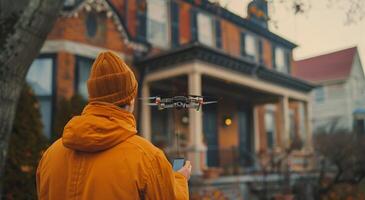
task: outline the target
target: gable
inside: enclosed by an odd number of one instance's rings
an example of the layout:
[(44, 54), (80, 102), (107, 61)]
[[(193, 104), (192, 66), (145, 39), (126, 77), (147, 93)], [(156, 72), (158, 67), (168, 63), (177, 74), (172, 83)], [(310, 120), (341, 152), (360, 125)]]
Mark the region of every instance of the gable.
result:
[(115, 26), (122, 40), (128, 47), (138, 51), (142, 51), (143, 52), (148, 50), (147, 46), (142, 42), (137, 41), (132, 38), (127, 30), (120, 14), (113, 4), (108, 0), (89, 0), (87, 1), (83, 1), (71, 9), (64, 10), (61, 12), (61, 16), (67, 18), (78, 18), (82, 12), (95, 12), (103, 14), (109, 19), (110, 19)]

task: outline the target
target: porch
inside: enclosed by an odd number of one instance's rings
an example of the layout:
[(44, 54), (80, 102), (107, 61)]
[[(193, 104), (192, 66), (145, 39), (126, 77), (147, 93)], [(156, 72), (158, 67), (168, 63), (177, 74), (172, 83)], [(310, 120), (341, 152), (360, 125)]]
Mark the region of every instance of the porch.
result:
[[(203, 107), (202, 111), (188, 110), (165, 110), (161, 111), (141, 103), (141, 122), (140, 126), (142, 135), (164, 150), (168, 157), (184, 156), (193, 163), (193, 175), (201, 175), (208, 169), (220, 169), (225, 174), (240, 173), (250, 173), (257, 169), (257, 154), (262, 151), (271, 152), (277, 152), (284, 151), (293, 143), (293, 139), (299, 137), (303, 141), (305, 149), (311, 149), (310, 101), (309, 92), (313, 87), (304, 82), (268, 69), (263, 66), (238, 58), (232, 57), (221, 52), (198, 44), (193, 44), (170, 52), (147, 58), (138, 62), (139, 67), (144, 68), (144, 75), (142, 87), (142, 98), (156, 95), (167, 96), (187, 94), (222, 97), (220, 103)], [(302, 120), (296, 120), (295, 107), (301, 107), (303, 112)], [(272, 119), (265, 113), (271, 110)]]

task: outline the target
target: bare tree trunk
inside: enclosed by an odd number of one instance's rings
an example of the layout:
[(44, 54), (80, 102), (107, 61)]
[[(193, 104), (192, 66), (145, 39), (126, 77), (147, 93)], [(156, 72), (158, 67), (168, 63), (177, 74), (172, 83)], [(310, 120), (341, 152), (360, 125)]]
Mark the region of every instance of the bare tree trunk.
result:
[[(37, 55), (54, 23), (62, 6), (63, 0), (0, 0), (0, 180), (2, 180), (8, 147), (8, 142), (10, 137), (18, 99), (29, 67), (32, 62)], [(0, 200), (2, 193), (2, 181), (0, 181)]]

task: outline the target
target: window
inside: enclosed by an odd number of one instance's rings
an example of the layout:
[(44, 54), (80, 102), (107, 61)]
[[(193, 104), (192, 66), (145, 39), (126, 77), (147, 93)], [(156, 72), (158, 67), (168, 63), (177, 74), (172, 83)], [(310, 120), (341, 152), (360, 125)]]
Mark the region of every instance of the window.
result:
[(88, 99), (87, 82), (90, 72), (93, 61), (94, 60), (82, 57), (77, 57), (76, 70), (77, 70), (76, 73), (77, 77), (76, 78), (76, 89), (79, 95), (81, 95), (84, 99)]
[(92, 12), (91, 12), (87, 15), (86, 22), (87, 36), (91, 38), (95, 37), (97, 32), (97, 17), (96, 13)]
[(65, 0), (64, 2), (64, 6), (67, 7), (74, 6), (76, 2), (74, 1), (76, 0)]
[(327, 95), (329, 99), (340, 99), (345, 97), (346, 95), (346, 91), (343, 84), (339, 83), (341, 84), (335, 84), (327, 86)]
[(214, 34), (214, 29), (213, 22), (212, 18), (208, 15), (203, 13), (198, 13), (197, 17), (198, 31), (198, 38), (199, 42), (208, 46), (212, 46), (213, 47), (215, 43)]
[(290, 109), (289, 112), (289, 128), (290, 128), (289, 132), (290, 136), (290, 140), (293, 141), (296, 139), (296, 129), (295, 114), (294, 110)]
[(272, 149), (274, 147), (276, 134), (275, 117), (275, 111), (271, 109), (270, 110), (268, 109), (265, 114), (265, 125), (267, 140), (267, 145), (269, 149)]
[(33, 90), (39, 102), (40, 106), (41, 119), (43, 124), (43, 133), (49, 138), (51, 137), (52, 113), (52, 108), (53, 86), (53, 58), (47, 57), (49, 58), (43, 57), (45, 58), (38, 58), (34, 60), (30, 68), (26, 77), (26, 80)]
[(74, 8), (77, 4), (82, 3), (80, 2), (84, 0), (65, 0), (63, 6), (64, 6), (63, 9), (66, 10), (70, 10)]
[(258, 51), (257, 46), (257, 42), (256, 38), (253, 35), (247, 34), (245, 36), (245, 53), (254, 60), (256, 60), (258, 56), (257, 57)]
[(150, 43), (160, 47), (168, 47), (169, 43), (168, 24), (169, 23), (168, 18), (169, 20), (168, 13), (168, 7), (167, 0), (147, 0), (147, 39)]
[(275, 66), (278, 72), (288, 73), (288, 65), (287, 61), (286, 54), (283, 48), (277, 47), (275, 49)]
[(355, 119), (355, 128), (354, 128), (357, 134), (361, 135), (365, 135), (365, 120), (363, 119)]
[(323, 103), (325, 99), (325, 95), (324, 88), (322, 87), (318, 87), (320, 88), (317, 88), (314, 90), (315, 100), (317, 103)]

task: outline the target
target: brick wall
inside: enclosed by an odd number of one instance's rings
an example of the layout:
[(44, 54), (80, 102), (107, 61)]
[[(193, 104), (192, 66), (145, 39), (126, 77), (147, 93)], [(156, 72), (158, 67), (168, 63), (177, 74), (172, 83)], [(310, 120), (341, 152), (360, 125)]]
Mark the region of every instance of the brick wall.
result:
[(179, 24), (180, 44), (185, 44), (190, 42), (191, 40), (191, 31), (189, 31), (190, 29), (190, 13), (191, 5), (186, 3), (180, 3), (180, 11), (179, 16), (180, 22)]
[(73, 54), (66, 52), (58, 52), (57, 57), (57, 73), (56, 71), (57, 76), (56, 81), (57, 81), (56, 86), (57, 84), (57, 94), (58, 100), (62, 98), (66, 98), (67, 99), (71, 98), (74, 93), (75, 67), (75, 57)]
[[(218, 106), (217, 124), (218, 128), (218, 141), (219, 147), (222, 151), (218, 152), (220, 153), (220, 165), (223, 166), (229, 163), (232, 163), (233, 159), (234, 159), (232, 154), (230, 154), (230, 150), (232, 150), (232, 148), (237, 148), (239, 143), (238, 123), (237, 108), (237, 103), (229, 99), (222, 100), (219, 105), (225, 105), (223, 106)], [(232, 120), (232, 124), (229, 126), (224, 126), (223, 124), (223, 120), (225, 116), (229, 116)]]
[(78, 42), (98, 47), (109, 49), (116, 51), (122, 52), (126, 54), (132, 54), (133, 50), (126, 45), (123, 41), (120, 31), (118, 31), (116, 26), (111, 18), (107, 18), (105, 12), (99, 13), (97, 15), (97, 31), (95, 37), (89, 37), (87, 33), (86, 20), (88, 14), (85, 10), (79, 13), (78, 17), (60, 17), (55, 24), (51, 32), (48, 36), (47, 40), (67, 40), (75, 42)]

